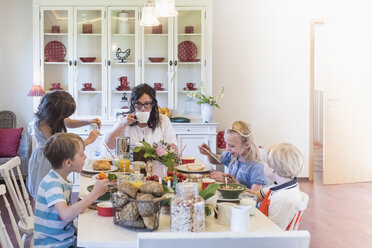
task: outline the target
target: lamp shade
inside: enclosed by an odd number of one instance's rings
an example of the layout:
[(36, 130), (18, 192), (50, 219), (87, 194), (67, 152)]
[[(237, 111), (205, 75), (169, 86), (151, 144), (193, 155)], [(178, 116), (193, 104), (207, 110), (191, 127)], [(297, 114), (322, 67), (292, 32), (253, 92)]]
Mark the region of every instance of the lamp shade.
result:
[(173, 0), (155, 0), (155, 15), (158, 17), (173, 17), (178, 15), (178, 13), (175, 8), (175, 1)]
[(146, 6), (142, 8), (142, 17), (140, 23), (141, 26), (157, 26), (160, 24), (156, 16), (155, 15), (154, 7), (146, 7)]
[(45, 94), (44, 90), (43, 89), (40, 85), (33, 85), (27, 96), (44, 96)]

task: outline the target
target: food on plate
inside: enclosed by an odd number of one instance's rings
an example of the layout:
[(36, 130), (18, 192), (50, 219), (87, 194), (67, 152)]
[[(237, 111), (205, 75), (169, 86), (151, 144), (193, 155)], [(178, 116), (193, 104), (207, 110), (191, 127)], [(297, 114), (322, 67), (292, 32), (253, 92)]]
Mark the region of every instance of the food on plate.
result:
[(100, 172), (97, 177), (98, 180), (107, 179), (108, 178), (106, 174), (104, 172)]
[(118, 190), (126, 194), (130, 197), (132, 198), (136, 198), (137, 192), (138, 191), (137, 187), (136, 187), (129, 182), (127, 181), (121, 181), (118, 186)]
[(164, 192), (163, 189), (162, 185), (160, 183), (152, 181), (147, 181), (142, 184), (142, 185), (139, 189), (141, 193), (146, 193), (154, 195), (155, 197), (159, 197), (162, 196)]
[(96, 170), (110, 170), (111, 166), (110, 162), (107, 160), (97, 160), (93, 162), (93, 169)]
[(187, 169), (190, 171), (200, 171), (204, 170), (204, 165), (200, 164), (192, 163), (191, 164), (187, 164)]

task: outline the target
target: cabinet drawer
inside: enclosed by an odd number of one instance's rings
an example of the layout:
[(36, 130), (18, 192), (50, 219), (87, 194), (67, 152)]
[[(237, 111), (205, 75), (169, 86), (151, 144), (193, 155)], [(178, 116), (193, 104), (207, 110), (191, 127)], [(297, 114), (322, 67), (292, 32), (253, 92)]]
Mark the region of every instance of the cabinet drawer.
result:
[(210, 133), (210, 128), (208, 127), (173, 127), (176, 134), (187, 133)]

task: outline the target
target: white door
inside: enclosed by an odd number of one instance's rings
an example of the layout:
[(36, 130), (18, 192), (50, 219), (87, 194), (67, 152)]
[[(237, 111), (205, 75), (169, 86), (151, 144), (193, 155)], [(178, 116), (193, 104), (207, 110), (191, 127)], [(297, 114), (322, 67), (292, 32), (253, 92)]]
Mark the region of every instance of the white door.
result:
[(205, 164), (209, 164), (207, 157), (200, 154), (198, 147), (200, 145), (204, 143), (209, 144), (210, 144), (208, 135), (177, 135), (178, 145), (179, 149), (183, 149), (186, 145), (186, 148), (183, 153), (182, 155), (185, 156), (194, 156), (200, 158), (204, 163)]
[(325, 91), (324, 110), (325, 124), (323, 182), (326, 184), (347, 183), (372, 181), (372, 164), (370, 156), (372, 149), (372, 119), (371, 115), (372, 99), (372, 30), (370, 26), (371, 20), (334, 20), (325, 22), (324, 27), (324, 73)]

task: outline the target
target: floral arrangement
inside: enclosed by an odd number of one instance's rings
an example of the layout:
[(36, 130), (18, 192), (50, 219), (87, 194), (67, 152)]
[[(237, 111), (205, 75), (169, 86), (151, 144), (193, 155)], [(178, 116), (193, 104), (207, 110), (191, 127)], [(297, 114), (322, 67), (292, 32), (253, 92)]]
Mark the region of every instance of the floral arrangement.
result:
[(200, 93), (196, 91), (191, 91), (186, 88), (187, 94), (190, 97), (196, 98), (198, 101), (196, 102), (200, 105), (204, 103), (207, 103), (211, 105), (212, 106), (216, 106), (217, 108), (221, 108), (220, 107), (217, 103), (218, 100), (223, 97), (224, 93), (224, 87), (221, 88), (218, 93), (215, 97), (207, 95), (207, 90), (203, 82), (200, 85)]
[(169, 169), (173, 171), (175, 163), (177, 163), (179, 159), (177, 152), (171, 147), (168, 144), (163, 141), (157, 142), (159, 143), (154, 143), (152, 146), (148, 143), (144, 141), (139, 141), (133, 149), (133, 152), (143, 153), (143, 156), (147, 161), (156, 160), (165, 165)]

